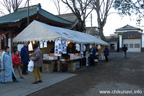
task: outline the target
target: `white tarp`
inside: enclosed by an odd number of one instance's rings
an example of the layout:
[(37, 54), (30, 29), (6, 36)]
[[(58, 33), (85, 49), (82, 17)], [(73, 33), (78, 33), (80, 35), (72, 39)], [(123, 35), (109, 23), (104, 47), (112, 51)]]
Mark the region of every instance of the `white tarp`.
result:
[(51, 26), (41, 22), (34, 20), (36, 21), (34, 21), (28, 26), (19, 34), (13, 39), (13, 42), (18, 42), (35, 41), (47, 41), (64, 40), (68, 40), (75, 43), (90, 44), (96, 44), (107, 45), (109, 44), (99, 38), (96, 37), (88, 34), (76, 31), (63, 28), (59, 27)]

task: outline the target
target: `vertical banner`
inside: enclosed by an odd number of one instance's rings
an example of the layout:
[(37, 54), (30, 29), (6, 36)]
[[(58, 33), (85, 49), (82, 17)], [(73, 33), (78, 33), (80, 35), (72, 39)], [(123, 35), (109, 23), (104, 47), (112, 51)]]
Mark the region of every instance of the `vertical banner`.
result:
[(76, 46), (76, 50), (79, 51), (80, 51), (80, 45), (78, 44), (74, 45)]
[(25, 45), (23, 44), (18, 44), (17, 46), (17, 50), (20, 51), (21, 51), (21, 48)]
[(62, 52), (62, 48), (60, 47), (62, 47), (61, 42), (60, 40), (56, 40), (55, 42), (55, 46), (54, 55), (57, 56), (61, 56)]
[(82, 43), (81, 46), (81, 52), (80, 50), (81, 54), (83, 54), (84, 49), (84, 45)]
[(101, 45), (97, 45), (99, 46), (96, 48), (101, 49)]
[(33, 51), (33, 47), (31, 41), (28, 46), (28, 49), (29, 51)]
[(92, 44), (90, 44), (89, 46), (90, 50), (92, 48)]
[(67, 43), (64, 39), (62, 42), (62, 52), (63, 54), (67, 54)]
[(11, 43), (11, 38), (8, 39), (8, 45), (10, 50), (10, 54), (12, 49), (11, 46), (12, 48)]
[(43, 41), (40, 41), (40, 48), (43, 48)]
[(44, 47), (47, 47), (47, 41), (44, 42)]

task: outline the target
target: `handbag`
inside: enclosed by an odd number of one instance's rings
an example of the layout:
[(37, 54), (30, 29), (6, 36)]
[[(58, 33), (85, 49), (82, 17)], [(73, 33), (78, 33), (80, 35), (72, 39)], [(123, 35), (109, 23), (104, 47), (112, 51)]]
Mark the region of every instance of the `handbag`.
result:
[(29, 72), (33, 72), (34, 65), (34, 61), (30, 60), (28, 64), (28, 70)]

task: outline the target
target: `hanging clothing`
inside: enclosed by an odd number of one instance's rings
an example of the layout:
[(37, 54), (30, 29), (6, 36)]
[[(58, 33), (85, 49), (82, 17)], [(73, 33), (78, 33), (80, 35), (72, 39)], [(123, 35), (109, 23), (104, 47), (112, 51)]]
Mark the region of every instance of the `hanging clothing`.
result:
[(16, 76), (13, 68), (12, 62), (12, 58), (11, 54), (7, 52), (3, 52), (1, 58), (1, 70), (2, 68), (1, 75), (1, 82), (12, 82), (14, 77), (16, 80)]

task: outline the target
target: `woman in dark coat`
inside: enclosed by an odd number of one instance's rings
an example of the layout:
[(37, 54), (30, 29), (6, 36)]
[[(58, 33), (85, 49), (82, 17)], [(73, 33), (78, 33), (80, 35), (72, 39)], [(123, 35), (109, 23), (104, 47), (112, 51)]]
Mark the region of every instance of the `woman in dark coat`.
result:
[[(42, 83), (42, 77), (40, 71), (40, 67), (42, 67), (43, 63), (42, 54), (39, 47), (38, 48), (38, 44), (35, 44), (33, 45), (34, 53), (31, 59), (33, 62), (34, 60), (34, 68), (33, 73), (34, 71), (35, 80), (32, 84)], [(38, 79), (39, 76), (39, 81)]]

